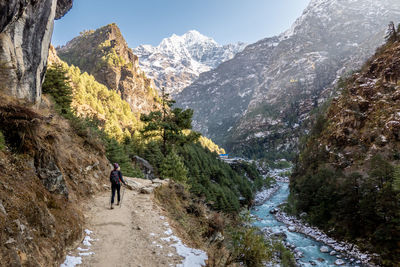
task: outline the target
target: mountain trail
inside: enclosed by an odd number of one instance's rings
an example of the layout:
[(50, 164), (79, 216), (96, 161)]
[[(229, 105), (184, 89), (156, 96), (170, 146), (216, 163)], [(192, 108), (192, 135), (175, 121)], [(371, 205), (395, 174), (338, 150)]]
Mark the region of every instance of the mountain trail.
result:
[(128, 184), (132, 186), (134, 190), (125, 189), (121, 207), (116, 205), (112, 211), (110, 207), (110, 191), (103, 192), (83, 205), (87, 223), (86, 237), (77, 249), (69, 253), (62, 267), (78, 266), (119, 267), (143, 267), (172, 266), (181, 265), (185, 266), (185, 255), (178, 253), (182, 249), (188, 254), (195, 252), (192, 256), (201, 256), (198, 250), (188, 248), (175, 236), (161, 208), (154, 203), (151, 191), (158, 186), (162, 185), (163, 181), (154, 184), (149, 180), (130, 178), (125, 178)]

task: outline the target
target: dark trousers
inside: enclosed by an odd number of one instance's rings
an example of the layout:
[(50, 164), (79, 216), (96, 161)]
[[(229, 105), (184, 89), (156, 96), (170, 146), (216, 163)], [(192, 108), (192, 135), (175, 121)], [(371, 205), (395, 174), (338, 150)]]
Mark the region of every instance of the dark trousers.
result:
[(112, 189), (111, 204), (113, 204), (114, 203), (115, 191), (117, 191), (117, 194), (118, 202), (120, 202), (120, 191), (121, 185), (119, 184), (112, 184), (111, 189)]

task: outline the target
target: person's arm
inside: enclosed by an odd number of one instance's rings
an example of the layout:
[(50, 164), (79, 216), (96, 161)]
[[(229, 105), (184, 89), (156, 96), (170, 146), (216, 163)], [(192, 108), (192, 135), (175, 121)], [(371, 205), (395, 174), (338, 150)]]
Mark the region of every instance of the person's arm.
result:
[(112, 184), (112, 172), (111, 170), (109, 179)]
[(121, 181), (125, 186), (126, 184), (126, 183), (123, 178), (122, 173), (123, 172), (119, 171), (119, 177)]

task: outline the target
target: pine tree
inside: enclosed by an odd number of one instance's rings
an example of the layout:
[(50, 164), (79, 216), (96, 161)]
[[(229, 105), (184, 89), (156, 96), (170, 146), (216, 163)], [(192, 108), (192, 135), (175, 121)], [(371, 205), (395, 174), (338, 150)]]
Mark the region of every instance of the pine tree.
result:
[(142, 113), (140, 120), (146, 124), (146, 125), (141, 132), (145, 139), (151, 139), (160, 137), (162, 141), (162, 151), (164, 156), (166, 156), (173, 145), (181, 145), (196, 141), (200, 136), (201, 134), (191, 131), (188, 135), (184, 134), (184, 130), (189, 130), (192, 128), (191, 121), (192, 123), (193, 110), (189, 109), (184, 110), (180, 108), (171, 109), (174, 102), (169, 95), (165, 93), (165, 89), (163, 87), (162, 94), (162, 106), (161, 110), (151, 112), (147, 115)]
[(44, 82), (42, 87), (43, 89), (43, 93), (49, 94), (53, 97), (55, 102), (56, 102), (57, 106), (62, 114), (66, 114), (70, 113), (71, 109), (72, 97), (72, 89), (70, 85), (70, 81), (67, 75), (67, 71), (62, 64), (57, 64), (50, 66), (47, 70)]
[(187, 181), (187, 177), (188, 171), (185, 166), (181, 157), (178, 156), (175, 151), (172, 150), (164, 159), (161, 165), (160, 170), (160, 175), (164, 178), (168, 178), (183, 183)]
[(394, 23), (393, 21), (389, 23), (387, 32), (386, 33), (386, 40), (389, 42), (396, 42), (398, 39), (398, 31), (397, 31)]

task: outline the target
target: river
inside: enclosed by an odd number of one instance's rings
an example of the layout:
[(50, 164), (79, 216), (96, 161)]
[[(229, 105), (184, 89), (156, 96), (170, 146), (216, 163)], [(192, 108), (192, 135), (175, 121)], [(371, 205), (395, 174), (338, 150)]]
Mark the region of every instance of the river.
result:
[[(289, 185), (285, 182), (277, 182), (280, 187), (264, 204), (255, 207), (251, 210), (251, 214), (258, 218), (254, 223), (254, 225), (261, 229), (265, 230), (266, 226), (272, 233), (283, 233), (287, 236), (286, 243), (290, 243), (293, 247), (295, 246), (294, 252), (303, 256), (301, 258), (297, 257), (300, 266), (337, 266), (334, 261), (338, 260), (338, 257), (332, 256), (328, 253), (324, 253), (320, 252), (320, 248), (325, 245), (303, 234), (289, 231), (287, 226), (276, 219), (274, 215), (270, 213), (270, 211), (286, 201), (289, 194)], [(344, 264), (341, 266), (355, 266), (343, 257)], [(329, 253), (333, 249), (329, 248)]]

